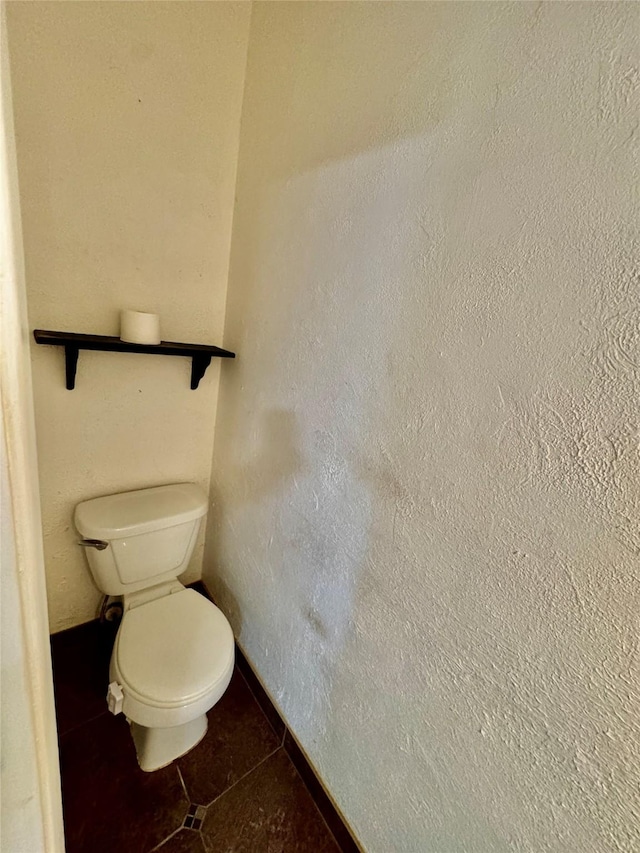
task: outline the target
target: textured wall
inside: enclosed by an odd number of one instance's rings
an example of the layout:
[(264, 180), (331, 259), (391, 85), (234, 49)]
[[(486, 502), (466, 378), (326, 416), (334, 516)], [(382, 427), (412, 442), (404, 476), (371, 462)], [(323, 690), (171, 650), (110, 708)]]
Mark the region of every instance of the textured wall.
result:
[[(163, 339), (216, 343), (222, 337), (239, 126), (250, 8), (246, 3), (9, 3), (8, 15), (30, 322), (35, 327), (118, 335), (121, 307), (161, 313)], [(50, 623), (53, 631), (93, 618), (98, 598), (73, 530), (72, 513), (77, 501), (101, 494), (184, 479), (208, 486), (219, 370), (215, 360), (197, 391), (189, 391), (190, 361), (128, 354), (81, 353), (75, 392), (65, 391), (62, 350), (32, 346)], [(203, 543), (195, 551), (189, 579), (199, 576)]]
[(222, 378), (214, 459), (214, 505), (204, 574), (231, 615), (242, 643), (367, 850), (373, 853), (449, 853), (502, 851), (601, 853), (640, 850), (638, 657), (640, 546), (640, 319), (637, 246), (639, 203), (637, 172), (640, 7), (636, 4), (327, 3), (258, 3), (254, 9), (244, 105), (225, 342), (241, 355)]

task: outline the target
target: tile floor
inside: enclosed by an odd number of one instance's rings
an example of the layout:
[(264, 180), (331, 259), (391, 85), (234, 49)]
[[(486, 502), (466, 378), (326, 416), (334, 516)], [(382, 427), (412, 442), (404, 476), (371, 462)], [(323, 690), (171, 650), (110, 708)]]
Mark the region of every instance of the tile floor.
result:
[(167, 768), (144, 774), (138, 767), (126, 720), (107, 713), (105, 697), (113, 632), (96, 622), (53, 636), (52, 641), (55, 689), (59, 731), (64, 812), (67, 853), (149, 853), (153, 850), (169, 853), (340, 853), (351, 846), (339, 845), (324, 821), (309, 790), (290, 759), (290, 736), (277, 716), (267, 719), (238, 666), (226, 695), (209, 713), (209, 729), (203, 741), (191, 752)]

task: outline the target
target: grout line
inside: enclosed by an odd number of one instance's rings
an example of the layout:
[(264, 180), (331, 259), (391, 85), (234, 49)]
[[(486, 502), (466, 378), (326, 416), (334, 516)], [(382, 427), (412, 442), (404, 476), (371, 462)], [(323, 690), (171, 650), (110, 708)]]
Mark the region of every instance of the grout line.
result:
[(173, 832), (165, 838), (156, 846), (152, 848), (151, 853), (158, 850), (170, 839), (179, 833), (184, 827), (180, 826)]
[(215, 853), (214, 849), (211, 852), (208, 843), (207, 838), (200, 830), (199, 833), (204, 853)]
[[(183, 822), (177, 829), (161, 841), (157, 846), (152, 849), (151, 853), (159, 849), (171, 838), (179, 833), (185, 827)], [(175, 767), (183, 790), (189, 805), (191, 805), (188, 792), (180, 769), (176, 761)]]
[(224, 791), (220, 794), (206, 806), (207, 810), (223, 797), (237, 785), (246, 778), (283, 747), (278, 746), (260, 761), (252, 768), (245, 773)]
[(75, 724), (75, 725), (68, 729), (62, 732), (58, 728), (58, 736), (60, 741), (68, 735), (75, 732), (79, 729), (103, 716), (108, 713), (108, 709), (105, 709), (91, 717)]
[(191, 800), (185, 783), (181, 772), (178, 763), (176, 762), (175, 766), (182, 786), (188, 802), (191, 806)]

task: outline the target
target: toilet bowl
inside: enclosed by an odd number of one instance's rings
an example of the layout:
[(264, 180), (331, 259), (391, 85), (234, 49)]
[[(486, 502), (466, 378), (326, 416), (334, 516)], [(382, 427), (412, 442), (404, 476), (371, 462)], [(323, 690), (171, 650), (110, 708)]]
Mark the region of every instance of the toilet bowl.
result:
[(183, 586), (177, 579), (189, 561), (206, 507), (206, 495), (194, 484), (177, 484), (98, 498), (78, 505), (75, 516), (76, 527), (82, 536), (93, 578), (104, 593), (123, 596), (123, 616), (114, 645), (110, 664), (109, 709), (114, 713), (124, 713), (129, 722), (140, 767), (147, 772), (161, 768), (190, 750), (202, 739), (207, 729), (207, 712), (222, 697), (230, 681), (234, 665), (234, 640), (232, 630), (222, 611), (198, 593)]
[(206, 712), (215, 705), (224, 693), (231, 679), (234, 663), (234, 643), (232, 631), (222, 612), (194, 590), (183, 588), (126, 611), (115, 641), (110, 666), (110, 683), (119, 685), (123, 693), (122, 711), (129, 721), (141, 769), (150, 771), (164, 766), (185, 753), (200, 741), (207, 729)]

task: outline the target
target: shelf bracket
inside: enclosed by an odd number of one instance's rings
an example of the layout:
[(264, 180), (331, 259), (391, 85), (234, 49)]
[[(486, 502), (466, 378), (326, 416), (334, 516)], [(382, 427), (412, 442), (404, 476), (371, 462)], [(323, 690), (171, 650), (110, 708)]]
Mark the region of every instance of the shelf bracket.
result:
[(190, 386), (192, 391), (198, 388), (199, 384), (211, 362), (211, 355), (205, 354), (199, 354), (192, 357), (191, 385)]
[(163, 341), (157, 344), (144, 344), (124, 341), (114, 336), (94, 335), (35, 329), (34, 334), (36, 344), (63, 347), (65, 352), (65, 364), (66, 386), (67, 390), (74, 390), (78, 359), (80, 350), (88, 351), (151, 354), (179, 357), (187, 357), (192, 359), (191, 381), (191, 390), (197, 389), (201, 380), (210, 364), (212, 358), (235, 358), (235, 353), (213, 345)]
[(79, 347), (68, 344), (64, 346), (65, 354), (65, 362), (66, 386), (67, 390), (73, 390), (75, 387), (75, 381), (79, 351)]

